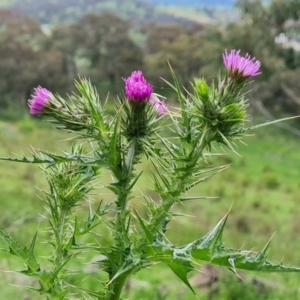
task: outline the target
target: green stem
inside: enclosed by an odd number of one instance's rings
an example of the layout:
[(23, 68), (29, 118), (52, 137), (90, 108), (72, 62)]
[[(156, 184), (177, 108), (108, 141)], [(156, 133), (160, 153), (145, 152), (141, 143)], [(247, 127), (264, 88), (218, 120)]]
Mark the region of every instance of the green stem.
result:
[(149, 231), (156, 234), (160, 230), (161, 226), (160, 226), (163, 221), (167, 216), (170, 210), (176, 202), (179, 197), (183, 191), (186, 180), (186, 178), (189, 178), (191, 174), (191, 171), (202, 155), (205, 148), (211, 142), (211, 138), (209, 138), (209, 132), (205, 130), (202, 134), (201, 138), (199, 142), (200, 143), (199, 147), (193, 152), (192, 166), (189, 162), (186, 164), (185, 173), (178, 177), (173, 180), (172, 186), (176, 187), (175, 192), (173, 189), (172, 194), (168, 195), (164, 198), (163, 202), (154, 215), (150, 223), (149, 227)]
[[(56, 241), (56, 244), (54, 266), (53, 272), (55, 272), (60, 269), (62, 265), (64, 262), (64, 251), (63, 246), (64, 234), (64, 230), (67, 214), (67, 209), (61, 209), (58, 214), (58, 219), (56, 223), (56, 227), (54, 230), (55, 237)], [(58, 273), (53, 283), (53, 285), (52, 289), (54, 293), (54, 294), (49, 295), (50, 299), (58, 299), (59, 297), (60, 292), (63, 292), (63, 279)]]
[[(137, 139), (132, 139), (129, 146), (125, 163), (126, 167), (126, 178), (119, 180), (118, 185), (119, 187), (116, 204), (117, 204), (117, 211), (115, 233), (115, 239), (116, 243), (115, 248), (118, 249), (118, 254), (115, 263), (115, 267), (112, 271), (110, 275), (110, 279), (114, 278), (115, 274), (118, 272), (121, 267), (125, 263), (124, 259), (124, 255), (122, 255), (129, 246), (128, 228), (129, 222), (128, 215), (128, 197), (131, 191), (130, 188), (129, 190), (132, 177), (134, 163), (138, 145)], [(109, 284), (105, 300), (116, 300), (120, 299), (121, 294), (123, 287), (131, 273), (132, 270), (129, 270), (115, 279)]]
[(116, 229), (117, 245), (118, 249), (124, 250), (124, 241), (127, 236), (126, 227), (127, 222), (126, 221), (128, 206), (127, 208), (128, 202), (128, 197), (131, 191), (128, 189), (129, 187), (132, 176), (132, 171), (134, 163), (134, 157), (136, 152), (137, 142), (134, 138), (130, 144), (127, 157), (125, 164), (126, 164), (126, 169), (127, 175), (125, 179), (119, 181), (119, 191), (117, 197), (118, 197), (117, 202), (117, 208), (118, 210), (116, 219)]
[(120, 276), (113, 282), (112, 282), (108, 288), (108, 292), (106, 296), (106, 300), (119, 300), (122, 292), (122, 290), (131, 272), (126, 272)]
[[(149, 230), (149, 231), (153, 233), (157, 233), (161, 226), (160, 226), (164, 219), (167, 217), (168, 213), (176, 201), (176, 199), (180, 196), (184, 182), (184, 178), (181, 178), (177, 183), (177, 188), (175, 192), (173, 190), (172, 195), (166, 197), (160, 207), (158, 207), (154, 216), (150, 223)], [(188, 171), (183, 175), (186, 177), (190, 176)]]
[(137, 144), (137, 143), (136, 139), (132, 139), (130, 145), (130, 146), (128, 150), (128, 154), (126, 162), (126, 165), (128, 173), (128, 178), (130, 182), (131, 177), (131, 173), (133, 165), (133, 162), (136, 150)]
[(64, 208), (61, 212), (60, 217), (57, 237), (58, 235), (57, 244), (57, 251), (56, 264), (56, 268), (59, 268), (63, 262), (63, 239), (65, 222), (67, 214), (67, 210), (65, 209)]

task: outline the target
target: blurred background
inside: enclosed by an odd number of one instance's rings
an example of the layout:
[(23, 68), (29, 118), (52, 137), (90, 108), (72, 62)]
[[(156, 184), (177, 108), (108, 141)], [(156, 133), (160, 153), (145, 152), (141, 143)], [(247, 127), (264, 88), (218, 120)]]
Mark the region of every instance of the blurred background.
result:
[[(103, 101), (107, 98), (111, 111), (116, 96), (122, 94), (123, 84), (122, 77), (128, 77), (133, 70), (142, 70), (145, 76), (153, 85), (156, 93), (166, 96), (168, 105), (177, 106), (175, 95), (160, 77), (172, 81), (167, 61), (172, 65), (182, 85), (189, 89), (191, 78), (205, 76), (210, 83), (220, 73), (225, 73), (222, 61), (223, 49), (241, 49), (242, 54), (248, 53), (262, 62), (262, 72), (249, 87), (249, 125), (282, 117), (300, 114), (300, 0), (125, 0), (0, 0), (0, 156), (11, 156), (15, 153), (29, 155), (33, 148), (59, 152), (72, 148), (71, 135), (54, 129), (40, 119), (29, 116), (27, 102), (35, 87), (39, 85), (62, 95), (74, 92), (74, 79), (87, 76), (97, 88)], [(179, 218), (171, 222), (168, 238), (173, 242), (180, 245), (199, 237), (216, 224), (232, 206), (230, 217), (224, 235), (225, 245), (259, 251), (274, 234), (269, 255), (272, 261), (300, 266), (300, 220), (299, 197), (300, 154), (299, 149), (300, 121), (282, 123), (277, 127), (260, 129), (244, 140), (249, 146), (241, 144), (238, 149), (240, 156), (230, 153), (214, 160), (213, 164), (232, 163), (232, 167), (193, 190), (191, 194), (216, 196), (220, 198), (190, 203), (176, 209), (192, 216), (188, 218)], [(0, 211), (0, 228), (10, 233), (25, 244), (40, 227), (38, 254), (41, 259), (51, 251), (44, 242), (47, 228), (46, 212), (39, 189), (48, 187), (38, 168), (28, 165), (0, 162)], [(273, 300), (300, 299), (300, 274), (264, 274), (240, 272), (238, 277), (229, 271), (199, 264), (201, 272), (191, 274), (191, 281), (200, 299), (215, 300)], [(139, 274), (130, 281), (126, 290), (126, 299), (180, 299), (189, 300), (195, 298), (170, 271), (158, 266)], [(19, 274), (8, 271), (22, 269), (22, 263), (2, 252), (0, 256), (0, 299), (43, 299), (39, 295), (18, 286), (37, 284)], [(95, 285), (99, 279), (93, 265), (81, 264), (87, 276), (93, 277)], [(148, 177), (140, 180), (139, 189), (152, 194)], [(93, 199), (103, 198), (109, 202), (111, 195), (93, 195)], [(150, 174), (150, 167), (146, 161), (142, 164), (146, 174)], [(132, 203), (142, 210), (141, 197)], [(87, 283), (80, 281), (84, 288)], [(102, 242), (110, 238), (104, 236)]]

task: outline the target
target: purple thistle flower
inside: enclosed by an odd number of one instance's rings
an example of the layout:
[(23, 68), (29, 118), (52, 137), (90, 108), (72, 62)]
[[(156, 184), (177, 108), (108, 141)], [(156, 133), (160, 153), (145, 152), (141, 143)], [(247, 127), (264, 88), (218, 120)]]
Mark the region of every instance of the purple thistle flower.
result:
[(168, 110), (164, 100), (159, 100), (158, 95), (153, 93), (150, 98), (149, 102), (155, 107), (157, 111), (160, 115), (164, 115), (167, 114)]
[(229, 70), (231, 78), (243, 77), (244, 78), (255, 76), (256, 76), (262, 73), (259, 70), (261, 65), (260, 61), (256, 60), (255, 58), (251, 58), (249, 54), (247, 54), (244, 57), (240, 55), (240, 50), (236, 51), (237, 50), (232, 50), (229, 54), (226, 49), (223, 55), (223, 60), (225, 67)]
[(39, 86), (33, 90), (35, 91), (34, 94), (30, 96), (32, 96), (32, 98), (28, 100), (28, 104), (30, 108), (30, 114), (35, 115), (41, 115), (45, 107), (49, 104), (52, 93), (46, 89), (41, 87), (42, 86)]
[(128, 100), (130, 100), (138, 102), (143, 102), (147, 100), (151, 95), (153, 91), (151, 84), (147, 82), (143, 75), (141, 71), (133, 71), (130, 77), (123, 79), (125, 83), (125, 93)]

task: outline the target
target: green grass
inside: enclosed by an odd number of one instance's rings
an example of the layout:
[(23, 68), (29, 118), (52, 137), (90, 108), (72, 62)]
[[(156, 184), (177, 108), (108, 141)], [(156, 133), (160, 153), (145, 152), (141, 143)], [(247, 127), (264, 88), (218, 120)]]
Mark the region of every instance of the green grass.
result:
[[(286, 264), (300, 265), (299, 249), (300, 245), (299, 233), (300, 229), (299, 216), (300, 156), (298, 140), (274, 127), (258, 130), (255, 135), (244, 140), (249, 146), (240, 144), (238, 151), (241, 156), (230, 153), (215, 158), (212, 162), (217, 165), (230, 163), (232, 166), (191, 191), (191, 195), (215, 196), (219, 198), (189, 202), (174, 209), (192, 217), (178, 217), (169, 224), (168, 238), (174, 243), (181, 245), (200, 237), (210, 229), (231, 209), (223, 240), (227, 246), (250, 249), (259, 251), (274, 234), (269, 255), (270, 260), (279, 262), (283, 259)], [(36, 230), (39, 229), (37, 252), (43, 267), (47, 267), (47, 261), (43, 256), (47, 255), (51, 249), (49, 245), (44, 243), (47, 237), (47, 222), (45, 218), (47, 212), (41, 199), (42, 193), (38, 190), (47, 186), (39, 169), (31, 165), (0, 162), (0, 177), (1, 189), (0, 208), (2, 212), (0, 220), (0, 228), (9, 232), (22, 243), (28, 243)], [(226, 270), (217, 267), (215, 271), (219, 278), (219, 282), (213, 282), (210, 287), (195, 288), (200, 299), (225, 300), (231, 299), (248, 300), (267, 300), (300, 299), (298, 288), (300, 281), (300, 274), (262, 274), (247, 272), (240, 273), (245, 282), (239, 281), (235, 275)], [(14, 124), (5, 122), (0, 123), (0, 156), (12, 156), (13, 153), (30, 155), (29, 150), (33, 148), (40, 148), (59, 153), (72, 147), (71, 135), (51, 128), (46, 123), (29, 118), (25, 118)], [(159, 265), (143, 271), (134, 276), (128, 285), (126, 299), (150, 299), (154, 300), (179, 299), (187, 300), (196, 299), (193, 295), (175, 276), (171, 271), (163, 266)], [(11, 270), (22, 270), (22, 262), (3, 252), (0, 257), (0, 282), (1, 299), (23, 299), (27, 294), (30, 300), (43, 299), (39, 295), (15, 286), (31, 285), (32, 281), (17, 273), (5, 272)], [(141, 167), (145, 171), (134, 194), (139, 196), (139, 189), (154, 195), (151, 185), (149, 187), (150, 165), (145, 159)], [(91, 253), (77, 258), (76, 267), (84, 270), (96, 254)], [(99, 279), (104, 279), (103, 275), (95, 273), (89, 276), (91, 287), (99, 284)], [(95, 202), (101, 198), (112, 201), (111, 193), (106, 192), (91, 196)], [(143, 211), (144, 207), (141, 196), (131, 202), (139, 211)], [(104, 234), (97, 241), (104, 244), (109, 238), (104, 228)], [(86, 212), (87, 204), (83, 203), (80, 215)], [(111, 178), (105, 173), (102, 180), (107, 183)], [(203, 274), (194, 272), (191, 276), (193, 280)], [(77, 285), (81, 278), (74, 278), (72, 282)], [(83, 287), (88, 284), (86, 280), (80, 283)], [(6, 246), (0, 240), (0, 247)]]

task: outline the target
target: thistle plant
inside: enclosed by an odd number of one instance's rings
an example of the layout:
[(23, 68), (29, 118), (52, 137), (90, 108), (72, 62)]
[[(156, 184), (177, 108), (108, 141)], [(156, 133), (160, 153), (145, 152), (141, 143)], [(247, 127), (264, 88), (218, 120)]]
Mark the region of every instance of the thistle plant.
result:
[[(187, 276), (195, 267), (198, 262), (222, 266), (235, 272), (239, 269), (266, 272), (299, 272), (300, 268), (274, 264), (268, 261), (266, 255), (269, 243), (259, 252), (229, 248), (223, 245), (222, 237), (227, 215), (205, 235), (187, 245), (177, 246), (170, 243), (166, 238), (169, 223), (175, 215), (173, 208), (180, 203), (207, 197), (192, 197), (188, 195), (189, 190), (218, 173), (227, 169), (229, 165), (214, 166), (208, 163), (208, 159), (215, 154), (214, 145), (219, 144), (235, 152), (235, 142), (242, 139), (246, 131), (285, 120), (283, 119), (245, 128), (248, 104), (243, 90), (249, 83), (248, 79), (259, 74), (260, 62), (248, 55), (242, 57), (239, 51), (232, 50), (229, 54), (226, 50), (223, 56), (226, 73), (210, 85), (202, 78), (195, 78), (191, 84), (191, 89), (182, 88), (171, 68), (173, 83), (167, 82), (177, 95), (178, 105), (173, 108), (166, 104), (164, 99), (155, 93), (152, 86), (144, 77), (141, 71), (136, 71), (124, 80), (125, 92), (116, 102), (115, 115), (108, 114), (95, 89), (86, 78), (76, 82), (77, 92), (65, 99), (39, 86), (28, 102), (31, 114), (47, 117), (55, 127), (75, 134), (75, 145), (69, 152), (59, 155), (43, 151), (32, 153), (32, 157), (0, 158), (8, 161), (35, 164), (39, 164), (46, 177), (49, 187), (44, 193), (44, 199), (48, 212), (51, 252), (48, 257), (49, 265), (43, 269), (35, 253), (36, 233), (28, 246), (22, 246), (8, 234), (0, 231), (0, 236), (7, 244), (8, 252), (23, 259), (27, 269), (21, 272), (38, 280), (40, 286), (36, 291), (46, 299), (91, 299), (114, 300), (122, 299), (123, 288), (130, 276), (157, 263), (165, 264), (194, 292)], [(100, 272), (105, 272), (107, 277), (92, 289), (85, 289), (72, 283), (72, 264), (79, 264), (78, 256), (83, 256), (96, 252), (101, 258), (97, 263)], [(142, 213), (130, 205), (133, 188), (144, 173), (137, 168), (144, 156), (152, 166), (153, 188), (159, 198), (158, 202), (153, 200), (150, 195), (142, 193), (147, 214)], [(76, 208), (81, 207), (91, 192), (95, 193), (95, 186), (100, 181), (103, 172), (109, 172), (112, 181), (104, 187), (114, 194), (114, 201), (104, 199), (99, 202), (95, 212), (90, 205), (86, 220), (79, 219)], [(110, 240), (94, 234), (105, 224), (111, 236)], [(164, 138), (159, 131), (169, 125), (173, 132), (173, 139)]]

